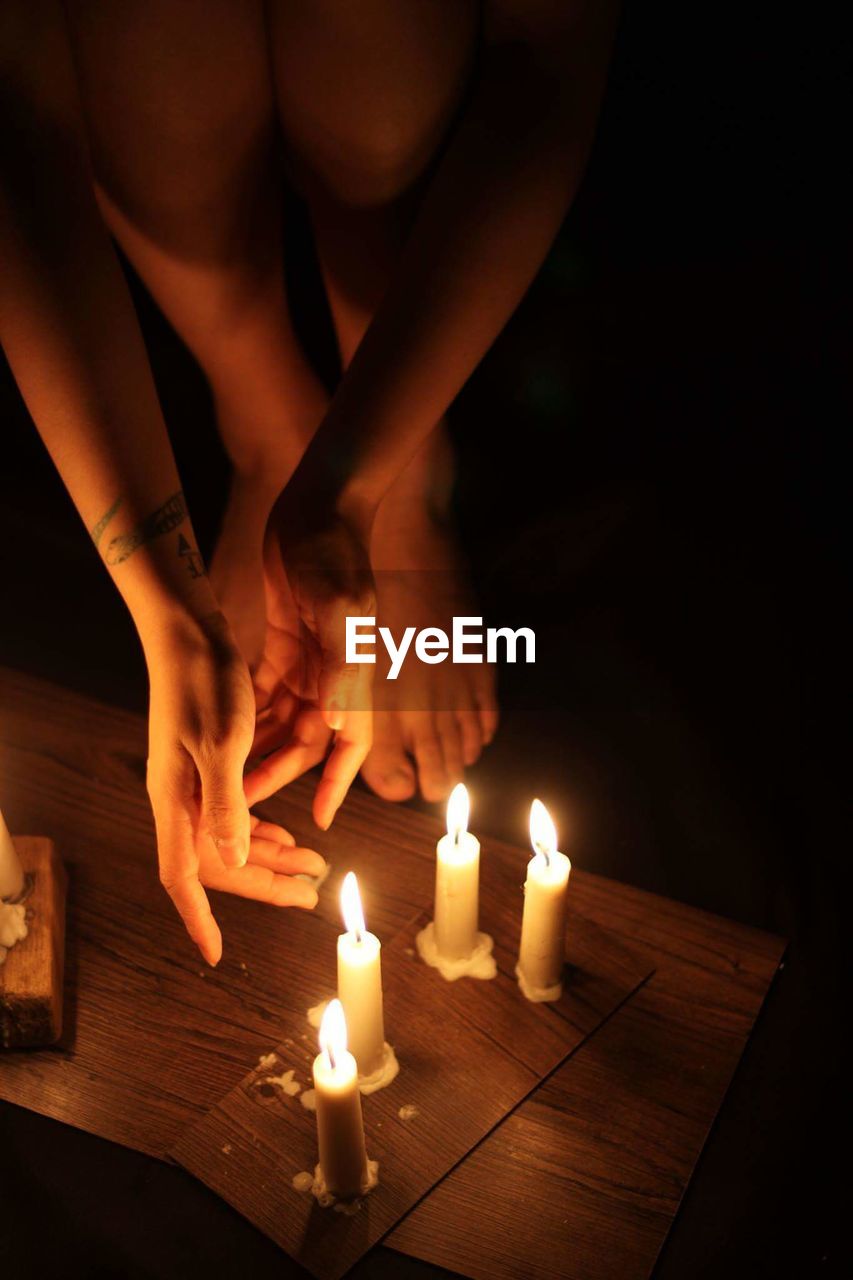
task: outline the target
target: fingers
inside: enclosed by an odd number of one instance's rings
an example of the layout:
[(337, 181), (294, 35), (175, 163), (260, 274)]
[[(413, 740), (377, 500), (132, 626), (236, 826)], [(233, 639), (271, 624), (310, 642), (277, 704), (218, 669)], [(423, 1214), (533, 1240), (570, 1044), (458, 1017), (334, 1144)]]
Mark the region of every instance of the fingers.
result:
[(198, 947), (204, 959), (214, 967), (222, 956), (222, 936), (198, 877), (198, 859), (195, 840), (194, 770), (190, 756), (184, 752), (173, 759), (153, 765), (149, 762), (147, 785), (155, 821), (161, 883), (171, 898), (192, 940)]
[(201, 782), (201, 823), (212, 839), (226, 866), (241, 866), (246, 862), (249, 852), (250, 818), (243, 783), (243, 767), (248, 753), (249, 743), (244, 740), (245, 736), (235, 726), (215, 742), (202, 743), (196, 753), (195, 759)]
[(291, 847), (295, 846), (296, 842), (293, 836), (279, 825), (259, 818), (254, 815), (250, 814), (251, 841), (256, 838)]
[(304, 880), (294, 879), (290, 874), (278, 874), (272, 869), (251, 863), (239, 868), (229, 868), (212, 863), (204, 868), (204, 880), (208, 887), (242, 897), (283, 907), (292, 906), (310, 910), (316, 906), (318, 899), (317, 891)]
[(214, 967), (219, 961), (222, 953), (222, 940), (220, 931), (212, 914), (208, 900), (199, 880), (193, 818), (180, 799), (163, 788), (149, 785), (156, 829), (161, 882), (172, 900), (190, 937), (198, 947), (207, 963)]
[(317, 903), (317, 893), (306, 881), (292, 879), (300, 873), (318, 877), (325, 869), (325, 860), (313, 850), (296, 847), (292, 837), (278, 825), (250, 816), (251, 836), (248, 863), (240, 867), (226, 866), (211, 844), (203, 843), (199, 849), (199, 874), (196, 882), (199, 893), (205, 898), (200, 882), (210, 888), (278, 906), (296, 906), (311, 910)]
[(198, 947), (204, 959), (213, 967), (218, 964), (222, 954), (222, 936), (213, 916), (205, 891), (193, 872), (174, 880), (169, 877), (160, 878), (179, 913), (190, 937)]
[(350, 662), (347, 657), (347, 617), (373, 617), (376, 611), (373, 579), (367, 566), (358, 571), (346, 562), (346, 548), (345, 561), (330, 570), (310, 571), (301, 576), (299, 597), (302, 614), (314, 635), (319, 649), (318, 694), (321, 714), (331, 730), (342, 730), (347, 712), (370, 709), (374, 664), (367, 662)]
[(376, 610), (371, 598), (362, 600), (340, 597), (315, 608), (315, 621), (320, 652), (320, 668), (318, 678), (318, 700), (323, 717), (330, 730), (342, 731), (348, 712), (368, 712), (372, 706), (372, 683), (375, 664), (347, 661), (346, 642), (346, 617), (370, 616)]
[[(331, 735), (317, 708), (308, 708), (295, 720), (293, 740), (273, 753), (246, 775), (243, 782), (247, 803), (251, 806), (269, 797), (321, 761), (326, 754)], [(325, 830), (329, 827), (370, 748), (372, 733), (372, 714), (368, 711), (353, 711), (345, 716), (344, 727), (337, 735), (315, 796), (313, 812), (318, 825)]]
[(243, 784), (247, 805), (252, 806), (269, 797), (324, 758), (331, 734), (314, 707), (301, 712), (294, 725), (294, 739), (285, 746), (276, 751), (244, 777)]
[(366, 710), (350, 711), (346, 716), (343, 727), (336, 735), (333, 748), (325, 767), (314, 798), (313, 813), (318, 826), (323, 830), (327, 830), (365, 759), (370, 749), (372, 738), (372, 713)]
[(258, 713), (256, 717), (255, 734), (250, 753), (253, 757), (266, 755), (290, 741), (294, 725), (301, 708), (297, 699), (286, 690), (279, 690), (272, 704)]
[(264, 867), (279, 874), (288, 875), (306, 874), (314, 878), (322, 875), (326, 867), (325, 860), (315, 851), (305, 848), (284, 846), (275, 842), (252, 838), (249, 856), (249, 865)]

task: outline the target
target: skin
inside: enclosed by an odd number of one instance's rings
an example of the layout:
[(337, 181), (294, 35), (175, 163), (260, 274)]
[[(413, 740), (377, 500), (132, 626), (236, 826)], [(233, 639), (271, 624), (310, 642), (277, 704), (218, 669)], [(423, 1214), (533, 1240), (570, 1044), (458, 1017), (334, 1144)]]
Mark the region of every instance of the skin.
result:
[[(236, 477), (216, 574), (226, 607), (255, 626), (261, 589), (268, 597), (265, 636), (240, 634), (240, 646), (253, 657), (261, 645), (257, 746), (278, 747), (246, 786), (259, 799), (330, 751), (315, 803), (317, 823), (327, 827), (360, 764), (379, 793), (401, 799), (414, 786), (413, 756), (424, 795), (438, 799), (495, 730), (497, 709), (484, 672), (444, 667), (426, 689), (395, 685), (398, 702), (380, 708), (372, 753), (370, 694), (342, 657), (342, 619), (347, 612), (373, 613), (372, 569), (446, 569), (447, 599), (430, 600), (425, 622), (459, 610), (461, 590), (447, 524), (442, 414), (530, 283), (577, 187), (593, 132), (614, 19), (610, 5), (502, 4), (363, 5), (354, 21), (347, 5), (270, 4), (267, 24), (256, 0), (120, 0), (104, 5), (68, 4), (98, 201), (109, 226), (208, 375)], [(197, 832), (213, 823), (224, 850), (245, 848), (247, 818), (234, 779), (253, 729), (244, 668), (216, 611), (189, 526), (157, 532), (178, 487), (150, 379), (114, 259), (93, 215), (67, 57), (57, 77), (58, 13), (42, 1), (4, 10), (19, 117), (33, 135), (22, 150), (7, 136), (5, 231), (15, 262), (6, 297), (4, 339), (29, 404), (88, 525), (102, 537), (138, 540), (130, 556), (104, 556), (137, 622), (152, 674), (151, 782), (165, 881), (195, 933), (213, 946), (208, 906), (198, 895)], [(287, 162), (309, 205), (346, 375), (330, 405), (296, 342), (283, 294), (276, 129), (283, 132)], [(411, 602), (386, 573), (378, 581), (380, 614), (410, 620)], [(71, 247), (51, 223), (72, 194)], [(185, 722), (177, 735), (160, 731), (174, 716)], [(296, 681), (286, 656), (299, 646)]]
[(161, 880), (207, 962), (218, 963), (223, 943), (204, 886), (280, 905), (315, 906), (315, 890), (292, 877), (297, 870), (317, 874), (325, 864), (316, 852), (297, 848), (287, 831), (250, 816), (241, 778), (256, 724), (250, 674), (213, 593), (196, 544), (130, 298), (95, 201), (63, 12), (50, 0), (6, 0), (0, 10), (0, 78), (4, 126), (0, 133), (0, 339), (30, 412), (138, 629), (150, 677), (148, 786), (156, 824)]
[[(578, 187), (594, 133), (615, 21), (612, 6), (512, 1), (485, 5), (480, 61), (464, 106), (448, 136), (389, 282), (326, 415), (272, 513), (268, 538), (276, 543), (289, 577), (303, 564), (357, 563), (368, 554), (382, 505), (523, 296), (549, 248)], [(470, 705), (459, 714), (415, 711), (397, 716), (399, 746), (414, 752), (425, 795), (444, 788), (480, 750)], [(296, 602), (303, 620), (310, 616), (315, 601), (336, 591), (334, 580), (317, 575)], [(398, 747), (396, 742), (383, 747), (390, 764)], [(268, 786), (276, 783), (275, 770), (268, 761)], [(488, 718), (480, 723), (483, 737), (493, 727)]]
[[(69, 0), (68, 8), (101, 208), (114, 234), (208, 375), (222, 435), (234, 464), (234, 485), (212, 574), (226, 612), (239, 624), (239, 642), (254, 669), (260, 717), (256, 747), (277, 748), (250, 785), (251, 794), (267, 794), (331, 751), (314, 817), (326, 827), (359, 765), (378, 794), (401, 800), (418, 785), (429, 800), (444, 795), (495, 732), (497, 713), (488, 667), (431, 667), (427, 686), (411, 664), (372, 718), (364, 680), (344, 662), (342, 620), (346, 612), (372, 613), (372, 603), (396, 630), (418, 602), (433, 625), (470, 608), (447, 517), (448, 469), (442, 415), (521, 299), (542, 261), (578, 187), (594, 132), (615, 20), (613, 0), (494, 0), (488, 3), (310, 0), (235, 0), (120, 0), (101, 6)], [(331, 402), (301, 352), (284, 299), (279, 173), (283, 152), (287, 170), (307, 201), (345, 374)], [(296, 682), (287, 656), (301, 640), (307, 647)], [(410, 586), (425, 569), (432, 571), (414, 602)]]

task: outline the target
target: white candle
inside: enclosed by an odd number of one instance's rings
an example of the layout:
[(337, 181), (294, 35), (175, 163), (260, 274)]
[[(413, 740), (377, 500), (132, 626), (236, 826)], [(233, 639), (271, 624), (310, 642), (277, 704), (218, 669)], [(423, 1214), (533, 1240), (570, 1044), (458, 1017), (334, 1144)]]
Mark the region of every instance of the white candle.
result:
[(356, 1060), (347, 1050), (347, 1029), (345, 1016), (340, 1000), (332, 1000), (327, 1007), (321, 1024), (319, 1038), (321, 1051), (314, 1060), (313, 1069), (319, 1152), (319, 1164), (326, 1190), (336, 1198), (350, 1199), (364, 1193), (370, 1184), (364, 1134)]
[(466, 787), (461, 783), (454, 788), (449, 799), (447, 810), (448, 833), (437, 844), (434, 920), (434, 935), (437, 952), (444, 960), (460, 960), (471, 956), (478, 943), (479, 868), (480, 844), (467, 829), (470, 805)]
[(528, 865), (524, 894), (524, 903), (520, 949), (516, 971), (523, 993), (531, 1000), (546, 1001), (559, 999), (562, 989), (562, 974), (565, 961), (565, 937), (568, 883), (571, 867), (569, 859), (557, 849), (556, 829), (545, 807), (539, 800), (534, 800), (531, 808), (530, 821), (531, 840), (535, 853)]
[(341, 891), (341, 905), (346, 931), (337, 938), (337, 958), (338, 996), (343, 1007), (348, 1033), (349, 1048), (357, 1063), (360, 1077), (371, 1076), (382, 1068), (385, 1056), (380, 944), (376, 936), (366, 931), (364, 916), (356, 876), (350, 871), (344, 878)]
[(0, 814), (0, 901), (18, 897), (23, 891), (25, 882), (24, 871), (1, 813)]

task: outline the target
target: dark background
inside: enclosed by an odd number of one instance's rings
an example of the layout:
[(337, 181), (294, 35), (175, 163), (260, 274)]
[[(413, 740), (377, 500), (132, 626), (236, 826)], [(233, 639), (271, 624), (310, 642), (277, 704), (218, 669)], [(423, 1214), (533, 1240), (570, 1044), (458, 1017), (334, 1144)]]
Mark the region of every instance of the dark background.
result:
[[(842, 773), (834, 720), (841, 718), (842, 514), (847, 496), (839, 449), (846, 416), (842, 382), (848, 222), (845, 45), (821, 7), (784, 15), (776, 5), (627, 5), (595, 151), (582, 192), (534, 288), (452, 411), (460, 464), (457, 502), (460, 528), (488, 615), (537, 629), (537, 666), (511, 672), (502, 689), (504, 721), (497, 741), (472, 773), (483, 830), (522, 842), (526, 806), (533, 791), (548, 801), (575, 864), (785, 935), (792, 944), (655, 1274), (659, 1277), (841, 1275), (842, 1066), (839, 1035), (846, 1004), (840, 873), (850, 853), (841, 822)], [(9, 1106), (0, 1106), (0, 1272), (5, 1277), (287, 1274), (287, 1261), (253, 1229), (181, 1173)], [(132, 628), (5, 373), (0, 379), (4, 463), (0, 491), (1, 661), (141, 710), (145, 704), (144, 668)], [(214, 537), (228, 478), (202, 377), (136, 282), (133, 287), (198, 534), (207, 549)], [(288, 216), (294, 306), (320, 369), (334, 371), (325, 316), (316, 304), (310, 242), (295, 200)], [(379, 1252), (358, 1274), (422, 1277), (436, 1270)]]

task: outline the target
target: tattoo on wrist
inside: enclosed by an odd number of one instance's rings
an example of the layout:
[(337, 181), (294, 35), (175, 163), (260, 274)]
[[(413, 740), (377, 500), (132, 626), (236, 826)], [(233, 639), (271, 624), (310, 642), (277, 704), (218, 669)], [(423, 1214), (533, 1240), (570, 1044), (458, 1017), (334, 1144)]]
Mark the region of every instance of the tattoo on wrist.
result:
[(186, 503), (182, 491), (178, 491), (161, 506), (128, 532), (112, 539), (108, 545), (104, 558), (108, 565), (117, 565), (126, 560), (141, 547), (175, 529), (187, 518)]
[(107, 526), (122, 505), (123, 501), (123, 497), (119, 496), (113, 504), (90, 530), (90, 535), (97, 549)]
[(200, 553), (181, 532), (178, 538), (178, 556), (183, 558), (190, 577), (194, 579), (206, 576), (206, 569)]

